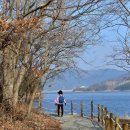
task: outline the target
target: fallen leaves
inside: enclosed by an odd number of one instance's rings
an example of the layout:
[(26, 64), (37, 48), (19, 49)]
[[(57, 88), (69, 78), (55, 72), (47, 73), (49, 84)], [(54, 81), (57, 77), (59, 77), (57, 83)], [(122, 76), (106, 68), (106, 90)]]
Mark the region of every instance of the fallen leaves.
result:
[(19, 105), (22, 107), (19, 107), (16, 113), (14, 114), (16, 115), (9, 116), (5, 113), (1, 114), (3, 116), (0, 116), (0, 130), (5, 130), (3, 129), (8, 130), (61, 130), (60, 126), (60, 122), (55, 119), (54, 119), (49, 116), (45, 114), (40, 111), (36, 110), (32, 110), (31, 115), (28, 117), (26, 114), (26, 107), (23, 105)]

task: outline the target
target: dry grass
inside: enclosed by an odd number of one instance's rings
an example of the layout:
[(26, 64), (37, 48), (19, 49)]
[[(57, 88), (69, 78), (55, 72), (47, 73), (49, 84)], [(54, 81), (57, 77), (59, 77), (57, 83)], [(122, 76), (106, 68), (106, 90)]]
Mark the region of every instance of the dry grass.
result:
[(0, 130), (61, 130), (60, 125), (60, 124), (57, 120), (53, 119), (47, 115), (38, 110), (32, 110), (32, 111), (29, 117), (27, 117), (26, 110), (26, 106), (24, 105), (19, 104), (17, 107), (16, 111), (14, 112), (8, 111), (7, 110), (5, 114), (5, 110), (1, 109), (0, 112)]

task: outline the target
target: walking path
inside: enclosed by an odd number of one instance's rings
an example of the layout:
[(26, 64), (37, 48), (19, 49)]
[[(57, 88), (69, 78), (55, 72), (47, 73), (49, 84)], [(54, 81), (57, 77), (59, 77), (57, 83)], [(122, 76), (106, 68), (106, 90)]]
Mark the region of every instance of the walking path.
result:
[(62, 117), (58, 117), (55, 115), (50, 115), (60, 121), (61, 123), (62, 130), (103, 130), (101, 126), (100, 126), (96, 120), (94, 121), (93, 122), (90, 118), (86, 117), (82, 117), (69, 115), (65, 115)]

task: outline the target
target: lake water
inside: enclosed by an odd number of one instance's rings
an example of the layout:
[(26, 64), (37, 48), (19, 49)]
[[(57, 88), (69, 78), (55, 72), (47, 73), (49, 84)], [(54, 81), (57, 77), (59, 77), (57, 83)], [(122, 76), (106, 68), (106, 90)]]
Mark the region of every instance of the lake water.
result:
[[(129, 91), (125, 91), (123, 92), (64, 92), (64, 95), (66, 99), (67, 103), (67, 104), (64, 108), (65, 113), (69, 113), (70, 111), (70, 102), (72, 99), (74, 106), (74, 112), (79, 113), (80, 111), (80, 103), (82, 100), (83, 104), (83, 112), (85, 115), (90, 114), (90, 108), (91, 100), (95, 101), (94, 102), (94, 114), (97, 114), (97, 104), (103, 105), (107, 107), (109, 112), (111, 112), (115, 115), (123, 116), (128, 115), (130, 116), (130, 93)], [(57, 96), (57, 94), (58, 93), (54, 92), (43, 93), (43, 111), (51, 112), (55, 112), (56, 109), (55, 105), (54, 100)]]

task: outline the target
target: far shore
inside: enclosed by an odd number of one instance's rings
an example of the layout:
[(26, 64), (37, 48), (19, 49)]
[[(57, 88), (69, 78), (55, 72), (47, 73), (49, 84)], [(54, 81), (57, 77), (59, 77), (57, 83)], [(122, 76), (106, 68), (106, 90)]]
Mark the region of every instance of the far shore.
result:
[[(41, 93), (47, 93), (51, 92), (54, 93), (52, 92), (56, 93), (60, 90), (45, 90)], [(72, 90), (68, 90), (60, 89), (64, 92), (75, 92)]]
[[(77, 92), (75, 93), (80, 92), (90, 92), (94, 93), (99, 92), (130, 92), (130, 90), (110, 90), (96, 91), (80, 91), (68, 90), (64, 90), (62, 89), (63, 92)], [(56, 93), (60, 90), (45, 90), (41, 93)]]

